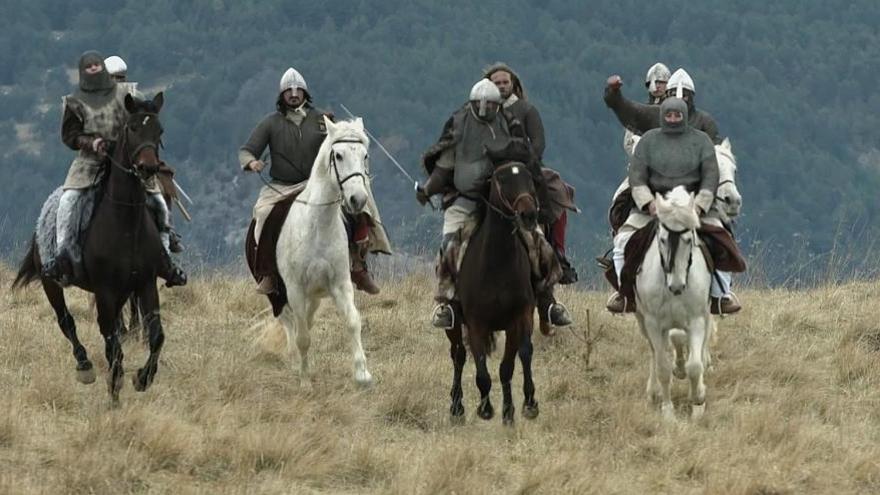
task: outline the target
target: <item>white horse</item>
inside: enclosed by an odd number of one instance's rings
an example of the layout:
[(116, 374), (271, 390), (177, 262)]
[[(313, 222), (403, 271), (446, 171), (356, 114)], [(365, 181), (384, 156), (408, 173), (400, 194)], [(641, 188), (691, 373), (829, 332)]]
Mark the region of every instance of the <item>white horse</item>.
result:
[(282, 228), (277, 244), (277, 261), (279, 272), (286, 287), (288, 300), (279, 317), (286, 331), (289, 350), (295, 340), (300, 356), (301, 381), (305, 387), (310, 385), (308, 352), (311, 342), (310, 331), (321, 300), (328, 296), (332, 298), (350, 333), (354, 365), (354, 379), (358, 384), (367, 385), (372, 382), (361, 341), (361, 317), (354, 303), (354, 292), (351, 280), (348, 241), (342, 214), (342, 207), (354, 215), (364, 209), (368, 199), (368, 179), (367, 166), (369, 142), (361, 119), (336, 123), (325, 118), (327, 136), (319, 150), (306, 187), (292, 205)]
[[(648, 399), (660, 403), (664, 419), (674, 419), (674, 410), (670, 395), (672, 367), (669, 345), (671, 334), (682, 332), (686, 335), (688, 355), (685, 371), (690, 381), (690, 397), (692, 404), (692, 417), (697, 418), (703, 414), (705, 406), (705, 389), (703, 375), (708, 354), (708, 343), (713, 327), (707, 303), (712, 275), (703, 256), (696, 231), (700, 224), (693, 196), (682, 187), (677, 187), (667, 194), (666, 198), (656, 194), (658, 224), (657, 233), (648, 250), (636, 279), (636, 315), (641, 331), (650, 343), (653, 356), (647, 386)], [(682, 338), (672, 338), (673, 343), (682, 343)]]

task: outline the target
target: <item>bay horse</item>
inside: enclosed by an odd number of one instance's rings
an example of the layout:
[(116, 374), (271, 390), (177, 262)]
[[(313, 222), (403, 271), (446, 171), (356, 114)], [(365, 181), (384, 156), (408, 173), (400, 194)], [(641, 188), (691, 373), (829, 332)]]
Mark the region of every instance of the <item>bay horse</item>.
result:
[(276, 246), (277, 266), (286, 291), (286, 301), (278, 316), (286, 331), (288, 350), (295, 341), (300, 357), (300, 381), (305, 388), (311, 385), (308, 354), (311, 342), (310, 330), (314, 322), (314, 316), (323, 298), (330, 297), (341, 315), (350, 334), (355, 381), (360, 385), (370, 385), (373, 379), (367, 368), (361, 337), (361, 316), (354, 303), (354, 290), (351, 279), (348, 240), (343, 217), (343, 208), (352, 214), (358, 214), (366, 208), (368, 197), (368, 155), (369, 141), (360, 118), (336, 123), (325, 117), (327, 135), (319, 149), (305, 189), (293, 201), (282, 226)]
[(524, 416), (529, 419), (537, 417), (539, 411), (532, 377), (531, 362), (533, 349), (531, 339), (536, 298), (529, 255), (521, 234), (535, 230), (537, 223), (537, 202), (533, 177), (525, 165), (514, 161), (496, 168), (489, 182), (489, 193), (480, 225), (471, 237), (463, 258), (456, 283), (456, 290), (460, 303), (454, 303), (456, 319), (452, 328), (446, 331), (454, 368), (450, 413), (454, 421), (463, 417), (461, 377), (466, 355), (462, 332), (464, 324), (476, 369), (476, 381), (481, 397), (477, 412), (480, 419), (489, 420), (495, 414), (489, 395), (492, 381), (486, 363), (487, 356), (494, 348), (496, 331), (506, 331), (505, 346), (499, 372), (503, 391), (502, 419), (505, 426), (513, 423), (515, 410), (512, 399), (511, 381), (518, 353), (523, 367)]
[(655, 194), (657, 213), (657, 230), (636, 277), (635, 291), (636, 299), (636, 316), (641, 332), (651, 345), (652, 357), (646, 389), (649, 401), (660, 403), (662, 416), (668, 420), (674, 420), (674, 410), (670, 394), (673, 367), (669, 350), (670, 341), (674, 344), (676, 359), (681, 359), (686, 344), (688, 358), (684, 369), (690, 384), (691, 416), (696, 419), (703, 414), (705, 407), (705, 387), (703, 376), (708, 358), (708, 343), (714, 327), (707, 304), (712, 276), (702, 250), (697, 232), (700, 222), (692, 194), (679, 185), (664, 196)]
[[(107, 171), (103, 186), (103, 195), (96, 207), (90, 224), (83, 238), (83, 263), (86, 275), (84, 279), (75, 280), (73, 284), (95, 295), (98, 324), (105, 343), (105, 356), (109, 365), (108, 388), (112, 404), (118, 403), (123, 377), (123, 353), (117, 330), (117, 324), (121, 309), (130, 295), (136, 295), (149, 337), (149, 355), (145, 364), (132, 379), (136, 391), (145, 391), (154, 381), (164, 337), (160, 316), (156, 278), (163, 261), (163, 250), (157, 226), (146, 206), (147, 195), (143, 179), (155, 174), (159, 168), (157, 152), (163, 130), (157, 116), (165, 99), (161, 91), (150, 101), (141, 101), (126, 94), (125, 107), (129, 114), (119, 139), (107, 161)], [(79, 341), (74, 320), (66, 305), (62, 286), (41, 274), (41, 256), (34, 239), (13, 283), (13, 289), (22, 288), (38, 278), (56, 315), (60, 329), (72, 345), (78, 382), (88, 384), (95, 381), (95, 371), (84, 346)]]

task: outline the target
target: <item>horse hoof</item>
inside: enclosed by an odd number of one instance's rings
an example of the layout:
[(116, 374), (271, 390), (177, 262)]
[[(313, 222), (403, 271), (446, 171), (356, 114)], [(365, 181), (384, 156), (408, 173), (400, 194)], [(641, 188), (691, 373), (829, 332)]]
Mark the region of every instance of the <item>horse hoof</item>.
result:
[(481, 404), (477, 412), (479, 417), (484, 420), (491, 420), (494, 416), (494, 409), (490, 402), (487, 399), (485, 402), (481, 402)]
[(358, 386), (365, 388), (371, 387), (374, 383), (374, 380), (370, 373), (365, 371), (361, 373), (356, 373), (355, 380)]
[(527, 419), (532, 420), (538, 417), (539, 413), (539, 409), (536, 401), (535, 403), (530, 405), (525, 403), (523, 406), (522, 415)]
[(80, 383), (85, 384), (90, 384), (96, 382), (96, 374), (92, 365), (90, 361), (85, 363), (77, 366), (76, 374), (76, 378)]
[(511, 405), (503, 408), (502, 420), (503, 426), (512, 426), (514, 423), (515, 412), (515, 408)]
[(139, 392), (143, 392), (150, 386), (152, 382), (152, 378), (141, 368), (132, 378), (132, 382), (135, 390)]
[(692, 405), (691, 418), (693, 420), (698, 420), (704, 415), (705, 411), (705, 403), (697, 405), (696, 404)]
[(671, 403), (669, 404), (663, 404), (661, 407), (661, 414), (664, 420), (671, 423), (676, 421), (675, 415), (674, 408)]
[(450, 415), (454, 418), (463, 418), (465, 413), (465, 409), (462, 403), (459, 401), (453, 403), (450, 407)]

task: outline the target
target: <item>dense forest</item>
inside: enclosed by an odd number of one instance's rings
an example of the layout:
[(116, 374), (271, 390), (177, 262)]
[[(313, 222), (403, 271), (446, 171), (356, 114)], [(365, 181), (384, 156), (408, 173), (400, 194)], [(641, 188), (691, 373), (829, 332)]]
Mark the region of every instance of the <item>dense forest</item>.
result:
[[(623, 130), (601, 99), (606, 76), (622, 74), (626, 97), (644, 100), (644, 72), (656, 61), (687, 69), (696, 81), (698, 106), (715, 116), (722, 133), (730, 137), (739, 161), (738, 183), (746, 204), (738, 228), (741, 244), (769, 270), (768, 280), (785, 281), (804, 259), (827, 260), (832, 252), (863, 260), (880, 230), (880, 210), (874, 198), (880, 184), (880, 100), (876, 69), (880, 54), (880, 4), (873, 0), (822, 0), (767, 2), (736, 0), (691, 2), (686, 8), (624, 0), (613, 2), (494, 0), (479, 2), (411, 0), (328, 2), (209, 0), (199, 2), (111, 0), (7, 0), (0, 26), (0, 251), (5, 259), (20, 257), (44, 198), (63, 180), (73, 155), (60, 141), (61, 97), (74, 89), (76, 60), (87, 48), (120, 55), (129, 63), (129, 78), (148, 94), (165, 90), (163, 158), (178, 169), (178, 180), (195, 200), (193, 224), (176, 220), (189, 248), (188, 263), (226, 263), (240, 259), (243, 235), (261, 180), (238, 170), (236, 152), (258, 120), (273, 109), (279, 77), (289, 65), (305, 75), (316, 104), (343, 117), (342, 103), (364, 118), (367, 126), (413, 175), (420, 174), (420, 155), (439, 135), (443, 122), (465, 99), (484, 66), (499, 60), (509, 63), (523, 78), (530, 100), (540, 109), (549, 141), (544, 159), (577, 188), (577, 200), (584, 212), (570, 220), (570, 244), (576, 263), (583, 269), (610, 244), (605, 219), (610, 196), (624, 174)], [(417, 253), (433, 248), (439, 237), (440, 214), (417, 206), (409, 182), (376, 149), (371, 153), (375, 192), (390, 234), (400, 252)]]

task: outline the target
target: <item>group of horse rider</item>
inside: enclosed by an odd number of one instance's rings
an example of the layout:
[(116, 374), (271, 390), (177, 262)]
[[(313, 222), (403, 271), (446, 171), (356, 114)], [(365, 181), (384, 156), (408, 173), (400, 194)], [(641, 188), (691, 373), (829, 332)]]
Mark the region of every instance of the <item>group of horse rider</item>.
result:
[[(529, 248), (542, 332), (573, 322), (566, 308), (554, 298), (554, 285), (576, 282), (577, 275), (566, 256), (567, 210), (574, 210), (573, 189), (562, 181), (558, 173), (544, 166), (545, 134), (539, 111), (528, 98), (520, 76), (507, 64), (497, 63), (486, 68), (467, 99), (446, 121), (439, 140), (424, 153), (422, 164), (429, 177), (416, 188), (416, 200), (424, 206), (436, 195), (442, 195), (443, 213), (442, 239), (436, 266), (437, 287), (432, 325), (445, 329), (453, 326), (456, 270), (484, 205), (481, 199), (498, 160), (523, 145), (528, 153), (520, 158), (533, 177), (540, 209), (538, 227), (524, 238)], [(682, 185), (695, 194), (697, 207), (706, 224), (722, 225), (711, 209), (719, 179), (714, 146), (722, 141), (712, 116), (694, 107), (695, 85), (683, 68), (673, 74), (660, 62), (649, 69), (645, 82), (648, 92), (647, 105), (627, 100), (621, 93), (622, 80), (617, 75), (608, 78), (604, 100), (625, 128), (624, 146), (629, 160), (628, 177), (615, 194), (610, 216), (614, 241), (612, 263), (619, 278), (624, 264), (625, 247), (635, 231), (650, 223), (655, 214), (654, 195)], [(57, 210), (55, 257), (44, 260), (43, 274), (61, 282), (71, 279), (77, 261), (76, 232), (71, 227), (76, 203), (101, 182), (108, 154), (120, 137), (126, 121), (125, 95), (143, 98), (135, 83), (128, 82), (126, 62), (117, 56), (106, 58), (92, 50), (80, 56), (78, 89), (63, 98), (62, 141), (77, 154), (69, 170)], [(315, 107), (305, 78), (292, 67), (281, 76), (275, 107), (253, 130), (238, 154), (241, 170), (258, 173), (267, 168), (269, 177), (253, 208), (253, 240), (265, 260), (254, 271), (258, 293), (270, 295), (284, 289), (273, 260), (279, 224), (272, 221), (272, 211), (285, 199), (303, 189), (327, 131), (324, 118), (333, 116)], [(372, 295), (381, 291), (367, 268), (367, 254), (392, 252), (372, 197), (364, 213), (344, 216), (349, 239), (351, 281), (356, 288)], [(159, 272), (169, 286), (186, 284), (186, 276), (170, 255), (183, 249), (172, 226), (170, 210), (154, 177), (145, 180), (149, 206), (160, 234), (165, 260)], [(734, 313), (741, 308), (730, 292), (730, 274), (719, 272), (713, 279), (714, 312)], [(634, 304), (615, 291), (606, 305), (611, 312), (631, 311)], [(269, 164), (261, 158), (268, 146)], [(635, 135), (642, 138), (634, 150)]]

